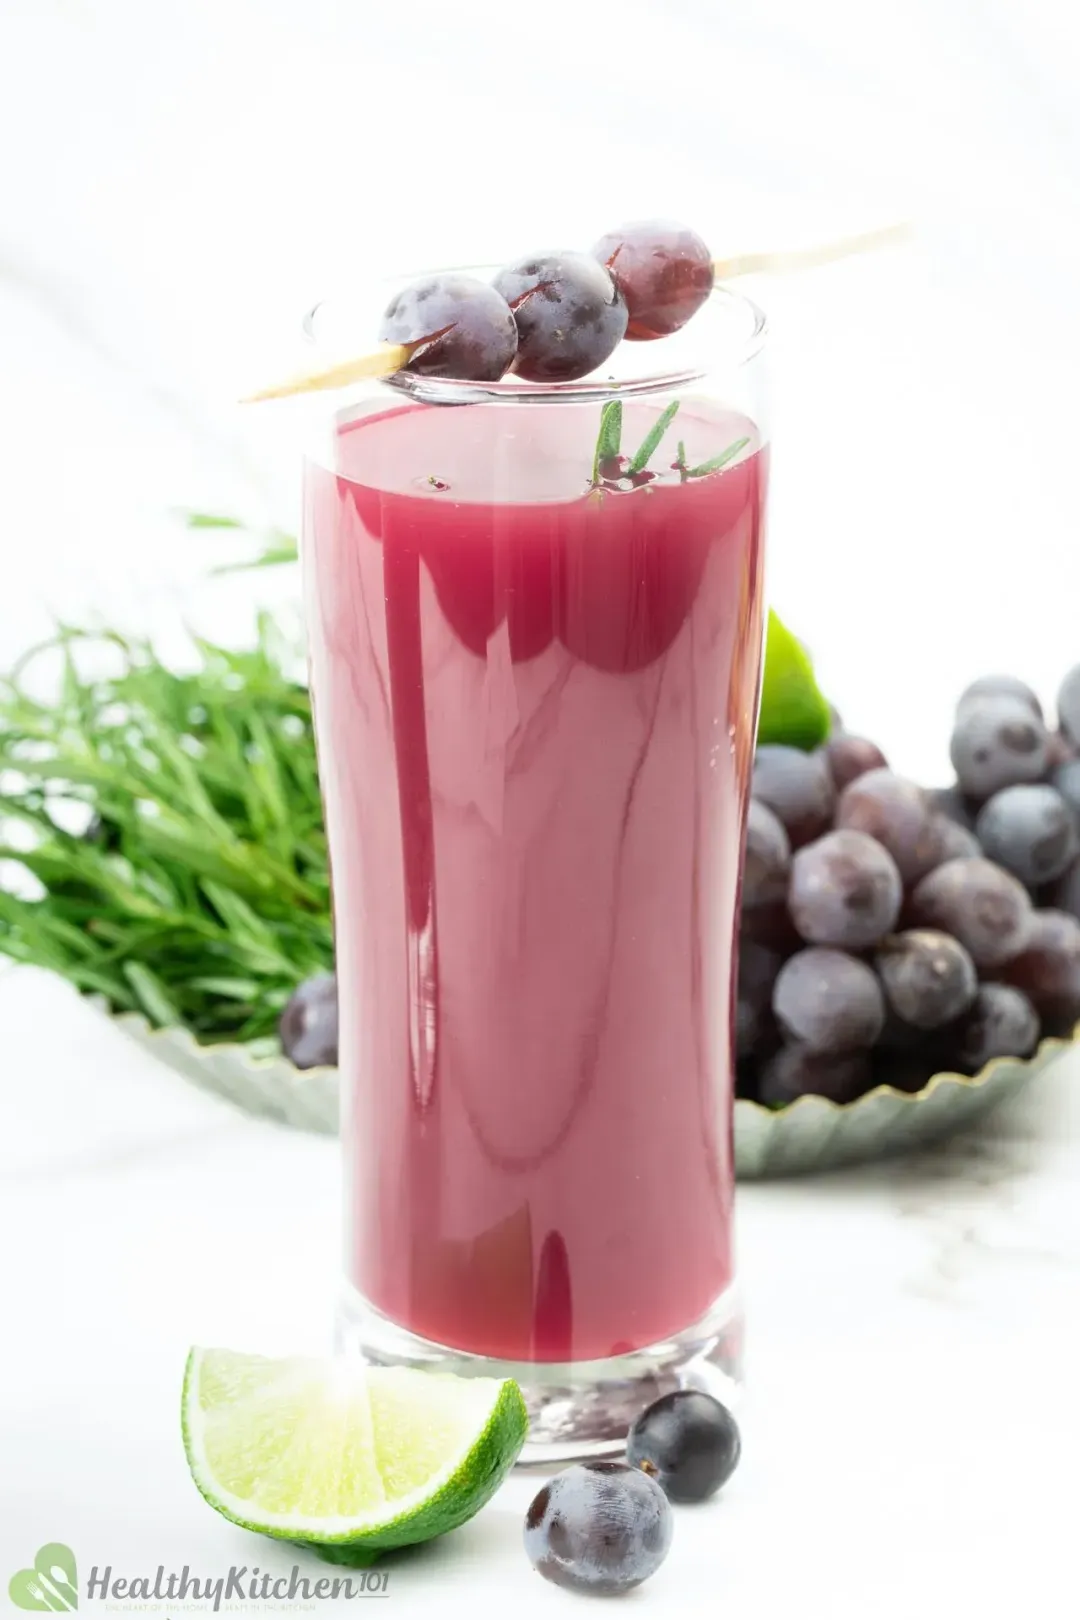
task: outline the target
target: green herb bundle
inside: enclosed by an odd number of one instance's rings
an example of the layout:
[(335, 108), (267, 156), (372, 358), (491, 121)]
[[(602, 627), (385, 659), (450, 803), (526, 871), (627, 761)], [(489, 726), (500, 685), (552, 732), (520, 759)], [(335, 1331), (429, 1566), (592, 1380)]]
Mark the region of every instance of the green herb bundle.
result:
[[(264, 616), (254, 646), (242, 652), (196, 641), (197, 667), (184, 674), (165, 667), (147, 643), (65, 629), (0, 682), (0, 821), (6, 829), (0, 857), (23, 869), (0, 889), (0, 952), (57, 971), (86, 992), (102, 994), (114, 1010), (138, 1010), (158, 1025), (181, 1023), (205, 1042), (273, 1036), (281, 1009), (297, 983), (333, 966), (328, 871), (308, 692), (292, 672), (297, 656)], [(41, 702), (30, 689), (38, 660), (46, 654), (61, 662), (60, 692)], [(107, 678), (84, 673), (105, 652), (117, 667)]]

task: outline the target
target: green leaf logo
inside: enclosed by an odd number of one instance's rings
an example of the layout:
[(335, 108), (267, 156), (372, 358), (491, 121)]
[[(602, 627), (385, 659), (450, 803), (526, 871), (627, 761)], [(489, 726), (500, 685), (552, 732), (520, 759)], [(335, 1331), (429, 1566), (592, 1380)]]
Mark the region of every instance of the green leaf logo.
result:
[(70, 1548), (61, 1543), (47, 1543), (38, 1550), (32, 1568), (18, 1571), (10, 1580), (8, 1589), (11, 1602), (22, 1610), (60, 1612), (78, 1609), (78, 1590), (76, 1560)]

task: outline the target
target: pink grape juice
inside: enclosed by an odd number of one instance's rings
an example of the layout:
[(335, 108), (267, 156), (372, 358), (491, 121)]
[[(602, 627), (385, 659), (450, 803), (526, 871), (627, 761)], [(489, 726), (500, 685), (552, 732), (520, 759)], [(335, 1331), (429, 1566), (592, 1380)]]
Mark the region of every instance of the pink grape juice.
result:
[[(304, 550), (314, 700), (333, 879), (347, 1170), (349, 1276), (362, 1298), (398, 1325), (441, 1345), (514, 1361), (591, 1360), (646, 1346), (695, 1322), (732, 1276), (732, 953), (742, 836), (758, 694), (766, 454), (748, 420), (699, 400), (685, 402), (650, 465), (659, 475), (636, 487), (591, 488), (598, 404), (392, 405), (337, 425), (334, 470), (307, 465)], [(626, 408), (622, 444), (636, 450), (660, 409), (648, 400)], [(725, 468), (685, 479), (672, 465), (680, 438), (689, 468), (746, 439)]]

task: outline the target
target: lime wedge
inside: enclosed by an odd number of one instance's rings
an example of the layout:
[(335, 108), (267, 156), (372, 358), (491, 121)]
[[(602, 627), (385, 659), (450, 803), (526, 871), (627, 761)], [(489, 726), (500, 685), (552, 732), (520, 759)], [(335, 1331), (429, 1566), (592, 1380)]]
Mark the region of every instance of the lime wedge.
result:
[(470, 1379), (398, 1369), (369, 1368), (353, 1360), (304, 1358), (276, 1360), (224, 1350), (195, 1348), (189, 1354), (184, 1380), (182, 1420), (185, 1449), (192, 1476), (204, 1499), (222, 1515), (247, 1529), (306, 1544), (337, 1563), (367, 1563), (381, 1550), (429, 1540), (465, 1523), (489, 1500), (517, 1458), (526, 1437), (527, 1413), (519, 1388), (512, 1380)]
[(771, 609), (768, 620), (757, 742), (761, 744), (782, 744), (807, 750), (814, 748), (824, 741), (830, 730), (829, 708), (816, 683), (810, 658), (804, 647)]

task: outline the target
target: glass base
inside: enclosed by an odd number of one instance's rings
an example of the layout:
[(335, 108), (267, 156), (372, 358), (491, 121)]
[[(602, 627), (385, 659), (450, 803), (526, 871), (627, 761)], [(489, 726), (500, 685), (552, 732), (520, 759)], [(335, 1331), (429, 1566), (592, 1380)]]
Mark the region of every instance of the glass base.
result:
[(729, 1286), (696, 1323), (666, 1340), (618, 1357), (567, 1363), (503, 1361), (450, 1348), (419, 1337), (391, 1322), (346, 1284), (339, 1306), (335, 1336), (339, 1353), (360, 1355), (368, 1364), (453, 1373), (461, 1376), (512, 1377), (519, 1383), (528, 1408), (531, 1426), (518, 1466), (548, 1466), (621, 1453), (629, 1427), (644, 1408), (665, 1393), (685, 1387), (708, 1391), (730, 1407), (738, 1407), (742, 1374), (742, 1313), (735, 1286)]

